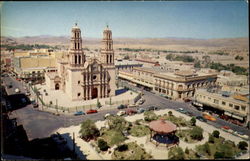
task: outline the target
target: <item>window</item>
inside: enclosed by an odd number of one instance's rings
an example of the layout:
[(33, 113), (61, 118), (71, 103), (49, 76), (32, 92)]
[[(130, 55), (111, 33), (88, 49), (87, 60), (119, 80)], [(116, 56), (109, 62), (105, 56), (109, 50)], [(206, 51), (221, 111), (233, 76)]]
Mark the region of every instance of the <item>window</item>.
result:
[(155, 90), (158, 91), (158, 87), (155, 87)]
[(217, 104), (219, 103), (219, 100), (215, 99), (214, 98), (214, 103)]
[(203, 100), (204, 99), (207, 97), (203, 96)]
[(233, 104), (229, 103), (229, 107), (233, 107)]
[(80, 84), (80, 81), (78, 81), (78, 84)]
[(211, 100), (210, 96), (209, 98), (208, 96), (208, 100)]
[(222, 101), (222, 105), (226, 105), (226, 102)]
[(78, 95), (78, 97), (82, 94), (80, 93), (76, 94)]
[(243, 106), (241, 106), (242, 111), (245, 111), (246, 110), (246, 106), (241, 105)]
[(233, 107), (237, 110), (239, 110), (239, 106), (237, 105), (236, 105)]

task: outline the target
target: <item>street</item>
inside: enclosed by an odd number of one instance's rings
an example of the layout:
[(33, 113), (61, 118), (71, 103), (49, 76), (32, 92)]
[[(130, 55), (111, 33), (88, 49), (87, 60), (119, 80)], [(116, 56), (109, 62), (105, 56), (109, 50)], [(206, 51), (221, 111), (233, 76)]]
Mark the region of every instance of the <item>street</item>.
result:
[[(14, 111), (10, 114), (10, 118), (17, 118), (18, 124), (22, 124), (27, 133), (29, 140), (36, 138), (48, 137), (52, 133), (59, 128), (64, 127), (75, 125), (79, 125), (83, 121), (87, 119), (96, 120), (104, 120), (104, 115), (108, 113), (112, 114), (116, 114), (119, 110), (115, 108), (113, 109), (104, 109), (104, 107), (100, 107), (102, 109), (97, 112), (99, 113), (76, 116), (72, 114), (66, 114), (56, 115), (45, 111), (41, 111), (37, 108), (33, 108), (33, 104), (30, 104)], [(162, 97), (147, 91), (143, 90), (144, 95), (145, 103), (138, 107), (146, 108), (151, 105), (157, 106), (162, 109), (175, 109), (182, 108), (193, 113), (196, 116), (200, 116), (202, 113), (188, 103), (173, 101)], [(228, 126), (235, 131), (239, 131), (245, 134), (250, 135), (250, 131), (243, 127), (241, 127), (225, 121), (217, 117), (217, 121), (215, 122), (208, 121), (208, 123), (216, 127)], [(13, 88), (7, 88), (7, 92), (9, 95), (15, 93), (14, 89), (19, 88), (22, 94), (25, 90), (22, 83), (10, 77), (4, 77), (3, 80), (6, 86), (12, 82)], [(127, 86), (134, 89), (141, 90), (140, 88), (126, 84)]]

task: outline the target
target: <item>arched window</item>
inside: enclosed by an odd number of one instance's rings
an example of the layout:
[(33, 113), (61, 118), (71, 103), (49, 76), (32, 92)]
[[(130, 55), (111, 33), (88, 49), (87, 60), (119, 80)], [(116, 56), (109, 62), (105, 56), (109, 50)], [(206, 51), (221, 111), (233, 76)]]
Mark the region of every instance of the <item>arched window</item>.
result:
[(106, 58), (106, 62), (108, 65), (108, 54)]
[(112, 55), (110, 55), (110, 63), (112, 63)]
[(77, 55), (75, 55), (75, 64), (77, 64)]
[(81, 63), (81, 56), (79, 54), (79, 61), (78, 59), (80, 65)]
[(76, 50), (76, 46), (77, 46), (75, 42), (75, 48)]

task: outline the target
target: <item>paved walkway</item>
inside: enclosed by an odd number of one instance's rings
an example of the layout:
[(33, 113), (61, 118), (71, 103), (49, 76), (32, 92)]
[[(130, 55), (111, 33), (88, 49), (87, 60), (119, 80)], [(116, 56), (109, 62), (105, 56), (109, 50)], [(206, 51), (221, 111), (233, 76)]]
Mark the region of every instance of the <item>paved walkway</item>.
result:
[[(53, 105), (57, 105), (59, 106), (75, 108), (77, 106), (81, 106), (92, 105), (96, 107), (97, 101), (97, 97), (96, 99), (88, 100), (82, 101), (84, 100), (76, 101), (71, 101), (71, 100), (68, 95), (61, 90), (50, 90), (46, 85), (42, 85), (38, 84), (40, 85), (36, 85), (37, 88), (43, 96), (42, 97), (43, 101), (47, 104), (51, 103), (49, 102), (51, 101)], [(133, 103), (133, 99), (139, 94), (137, 93), (132, 91), (128, 91), (124, 93), (116, 96), (112, 96), (111, 99), (111, 103), (113, 104), (117, 102), (125, 102), (131, 104)], [(109, 102), (110, 100), (110, 98), (101, 98), (103, 99), (99, 99), (99, 102), (102, 104), (100, 105), (105, 105), (105, 102)], [(46, 96), (45, 94), (47, 91), (48, 95)], [(46, 90), (46, 92), (43, 91)]]

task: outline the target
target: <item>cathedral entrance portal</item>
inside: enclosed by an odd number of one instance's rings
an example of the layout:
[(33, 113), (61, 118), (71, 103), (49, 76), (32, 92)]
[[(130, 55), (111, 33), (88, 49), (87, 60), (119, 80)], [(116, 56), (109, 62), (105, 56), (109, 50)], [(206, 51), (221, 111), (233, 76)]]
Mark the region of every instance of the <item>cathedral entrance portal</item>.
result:
[(59, 90), (59, 84), (57, 82), (55, 85), (55, 90)]
[(92, 88), (92, 99), (99, 97), (98, 96), (98, 89), (96, 88)]

